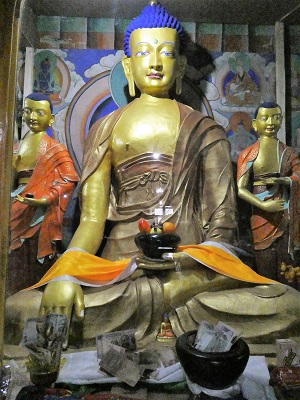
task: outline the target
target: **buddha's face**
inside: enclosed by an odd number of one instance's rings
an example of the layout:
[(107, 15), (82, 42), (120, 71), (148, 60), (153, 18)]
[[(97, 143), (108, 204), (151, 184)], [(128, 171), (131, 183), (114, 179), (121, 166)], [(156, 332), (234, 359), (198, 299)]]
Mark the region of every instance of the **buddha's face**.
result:
[(141, 93), (144, 93), (159, 97), (167, 97), (169, 91), (172, 87), (180, 70), (179, 41), (176, 30), (169, 28), (143, 28), (132, 31), (130, 39), (130, 49), (131, 53), (129, 70), (130, 78), (134, 80)]
[(257, 117), (253, 121), (253, 127), (259, 136), (264, 136), (275, 137), (281, 126), (282, 118), (282, 113), (280, 107), (270, 108), (265, 108), (261, 107), (258, 111)]
[(24, 103), (23, 116), (25, 122), (32, 132), (39, 133), (37, 132), (45, 131), (54, 121), (54, 117), (51, 111), (49, 102), (45, 100), (40, 101), (36, 101), (27, 98)]

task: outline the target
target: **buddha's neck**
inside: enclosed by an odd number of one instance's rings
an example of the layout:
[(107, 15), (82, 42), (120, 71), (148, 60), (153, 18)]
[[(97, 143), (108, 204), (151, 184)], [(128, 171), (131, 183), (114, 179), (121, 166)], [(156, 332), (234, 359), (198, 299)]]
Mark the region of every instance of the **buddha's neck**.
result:
[(147, 94), (143, 93), (145, 94), (141, 94), (140, 99), (142, 101), (146, 103), (154, 103), (152, 104), (158, 103), (162, 104), (164, 102), (168, 102), (173, 101), (168, 97), (158, 97)]

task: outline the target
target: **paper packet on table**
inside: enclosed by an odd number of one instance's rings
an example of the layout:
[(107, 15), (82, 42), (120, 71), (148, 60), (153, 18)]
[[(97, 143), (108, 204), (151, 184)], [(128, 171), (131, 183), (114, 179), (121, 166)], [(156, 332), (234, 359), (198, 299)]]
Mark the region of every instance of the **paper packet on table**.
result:
[(158, 348), (150, 346), (148, 349), (140, 351), (136, 349), (135, 334), (134, 330), (125, 330), (99, 335), (96, 337), (97, 349), (97, 357), (99, 361), (100, 369), (111, 375), (116, 377), (127, 384), (132, 387), (142, 378), (146, 378), (151, 372), (157, 370), (161, 365), (165, 366), (175, 362), (174, 359), (174, 352), (173, 352), (165, 347)]
[(295, 366), (299, 365), (299, 347), (296, 341), (292, 339), (276, 339), (276, 347), (277, 365), (278, 367), (287, 366)]

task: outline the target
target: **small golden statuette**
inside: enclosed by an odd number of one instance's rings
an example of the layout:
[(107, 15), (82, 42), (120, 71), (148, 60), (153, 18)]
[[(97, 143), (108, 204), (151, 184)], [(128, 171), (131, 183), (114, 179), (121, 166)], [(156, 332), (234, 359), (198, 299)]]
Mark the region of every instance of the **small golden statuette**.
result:
[(172, 330), (171, 323), (169, 319), (169, 317), (167, 313), (164, 313), (163, 316), (163, 321), (162, 321), (159, 333), (158, 333), (156, 338), (158, 342), (166, 343), (170, 344), (174, 344), (176, 340), (176, 338)]

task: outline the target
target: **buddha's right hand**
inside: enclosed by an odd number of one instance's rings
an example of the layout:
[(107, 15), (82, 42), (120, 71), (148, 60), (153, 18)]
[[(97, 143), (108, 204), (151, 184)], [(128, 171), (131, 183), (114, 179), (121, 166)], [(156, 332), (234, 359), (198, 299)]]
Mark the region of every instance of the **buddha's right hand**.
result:
[[(84, 315), (84, 298), (81, 286), (75, 283), (67, 281), (54, 281), (49, 283), (48, 283), (44, 291), (39, 312), (41, 316), (48, 314), (61, 314), (66, 315), (70, 324), (73, 308), (74, 306), (75, 316), (79, 319), (83, 319)], [(68, 338), (63, 347), (66, 348), (68, 343)], [(68, 335), (69, 333), (69, 325), (68, 327)]]

